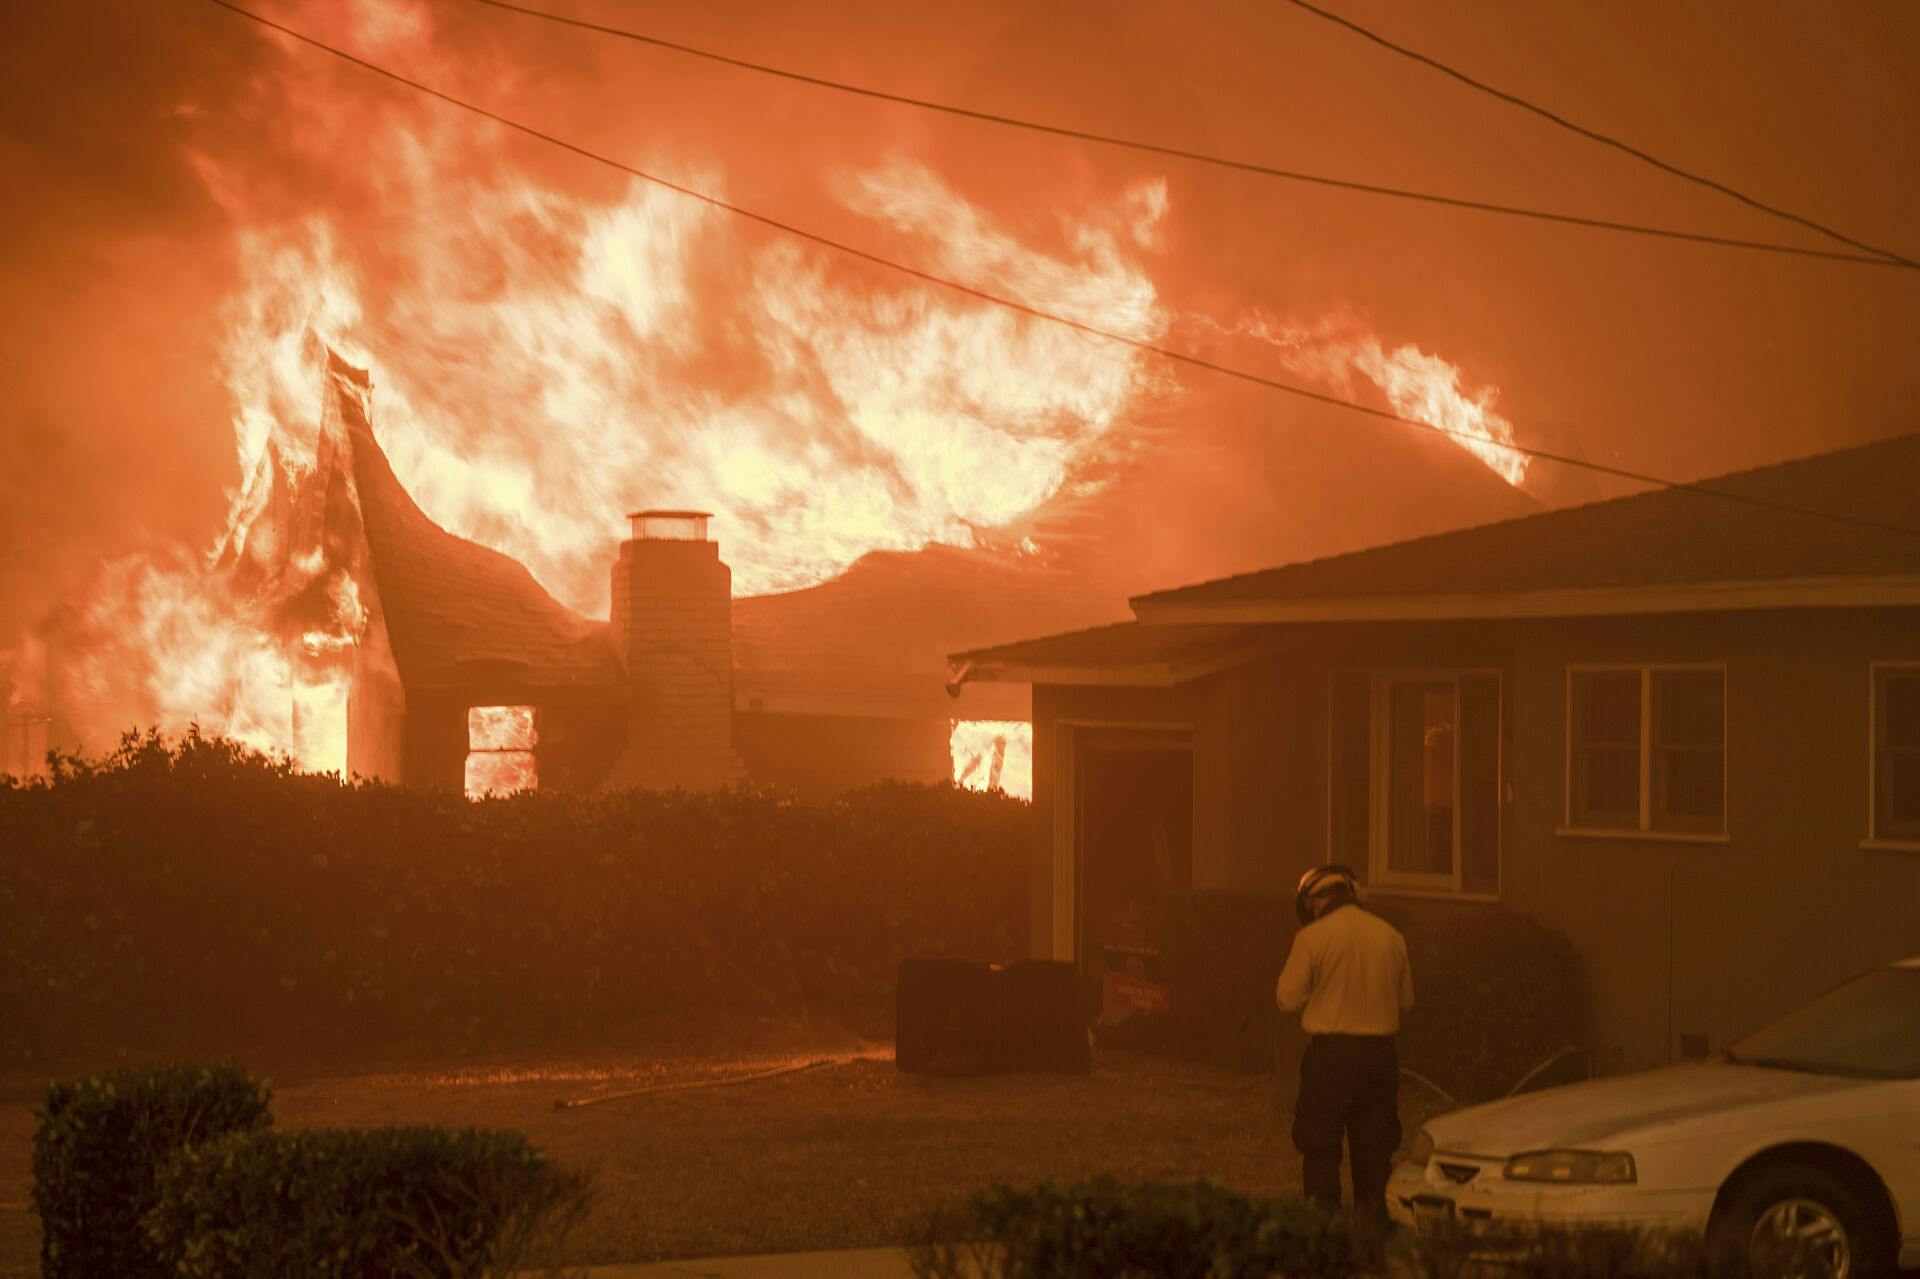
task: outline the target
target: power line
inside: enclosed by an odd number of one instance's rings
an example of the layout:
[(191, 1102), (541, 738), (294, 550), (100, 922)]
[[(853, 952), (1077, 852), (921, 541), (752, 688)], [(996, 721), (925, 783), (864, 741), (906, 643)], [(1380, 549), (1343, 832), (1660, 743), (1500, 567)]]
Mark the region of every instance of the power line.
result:
[(1726, 184), (1660, 159), (1618, 138), (1578, 124), (1534, 102), (1488, 84), (1434, 58), (1393, 41), (1349, 19), (1306, 0), (1288, 0), (1296, 7), (1348, 30), (1389, 51), (1426, 66), (1472, 88), (1540, 117), (1590, 140), (1622, 152), (1661, 171), (1718, 192), (1755, 209), (1815, 231), (1834, 240), (1876, 255), (1883, 260), (1910, 268), (1920, 267), (1920, 263), (1900, 254), (1856, 239), (1817, 221), (1760, 200)]
[(477, 3), (536, 19), (684, 54), (735, 68), (875, 100), (1038, 133), (1178, 159), (1276, 179), (1377, 196), (1595, 229), (1724, 247), (1877, 266), (1920, 269), (1920, 264), (1894, 258), (1881, 252), (1850, 253), (1575, 215), (1330, 177), (1326, 175), (1286, 169), (1178, 147), (1044, 123), (838, 81), (736, 57), (628, 29), (609, 26), (500, 0), (473, 0)]
[(224, 0), (207, 2), (408, 88), (584, 158), (746, 219), (846, 255), (948, 290), (1174, 362), (1300, 398), (1463, 441), (1488, 444), (1537, 460), (1557, 463), (1653, 487), (1695, 492), (1736, 502), (1920, 539), (1920, 530), (1691, 483), (1677, 481), (1518, 444), (1495, 441), (1469, 431), (1435, 424), (1219, 363), (1086, 323), (934, 274), (690, 188), (563, 139), (427, 85)]

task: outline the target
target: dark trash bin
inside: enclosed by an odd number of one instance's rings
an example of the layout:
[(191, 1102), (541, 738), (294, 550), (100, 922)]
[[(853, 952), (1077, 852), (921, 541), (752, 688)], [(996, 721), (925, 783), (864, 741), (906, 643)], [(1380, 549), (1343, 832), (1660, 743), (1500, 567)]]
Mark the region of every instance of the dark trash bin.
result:
[(993, 1064), (997, 1070), (1033, 1072), (1088, 1073), (1092, 1063), (1085, 989), (1076, 965), (1067, 961), (1028, 959), (1009, 964), (998, 974)]
[(994, 1006), (996, 967), (983, 962), (944, 958), (912, 958), (901, 961), (896, 992), (896, 1065), (902, 1072), (948, 1075), (980, 1074), (991, 1068), (995, 1025)]

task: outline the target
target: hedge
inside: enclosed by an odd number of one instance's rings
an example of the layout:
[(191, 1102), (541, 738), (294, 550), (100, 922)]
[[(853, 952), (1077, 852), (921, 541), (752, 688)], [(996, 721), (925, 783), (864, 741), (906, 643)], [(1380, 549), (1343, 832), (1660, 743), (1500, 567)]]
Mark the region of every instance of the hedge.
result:
[(1124, 1276), (1151, 1276), (1155, 1279), (1267, 1279), (1271, 1276), (1321, 1276), (1340, 1279), (1356, 1269), (1345, 1217), (1300, 1201), (1253, 1199), (1203, 1179), (1192, 1183), (1124, 1182), (1105, 1177), (1065, 1186), (1043, 1183), (1030, 1191), (999, 1185), (971, 1197), (964, 1206), (924, 1218), (909, 1249), (909, 1262), (918, 1279), (1111, 1279)]
[[(1589, 1011), (1584, 971), (1577, 953), (1565, 936), (1521, 912), (1497, 905), (1399, 901), (1376, 897), (1368, 906), (1406, 935), (1417, 1004), (1403, 1019), (1399, 1040), (1400, 1061), (1463, 1102), (1501, 1097), (1529, 1071), (1566, 1046), (1580, 1044)], [(1251, 1070), (1272, 1069), (1278, 1015), (1273, 1005), (1274, 985), (1298, 926), (1290, 892), (1197, 891), (1172, 896), (1166, 904), (1166, 953), (1172, 1012), (1170, 1041), (1178, 1050), (1220, 1066)]]
[(158, 1180), (167, 1161), (196, 1143), (266, 1128), (271, 1122), (268, 1085), (247, 1077), (235, 1062), (136, 1069), (49, 1085), (32, 1144), (32, 1204), (41, 1221), (43, 1275), (48, 1279), (79, 1279), (110, 1274), (126, 1279), (159, 1279), (172, 1273), (141, 1226), (142, 1215), (158, 1201)]
[(185, 1151), (162, 1171), (156, 1203), (146, 1218), (154, 1245), (174, 1273), (187, 1279), (386, 1279), (390, 1276), (454, 1279), (517, 1274), (536, 1249), (555, 1246), (588, 1207), (587, 1179), (549, 1163), (519, 1132), (404, 1127), (239, 1134)]
[(896, 963), (910, 953), (1004, 960), (1025, 955), (1029, 804), (949, 787), (890, 783), (819, 801), (745, 788), (716, 793), (527, 794), (472, 804), (458, 795), (297, 774), (287, 765), (193, 733), (174, 743), (149, 732), (99, 760), (62, 757), (48, 780), (0, 779), (0, 1054), (17, 1062), (125, 1051), (167, 1055), (396, 1046), (523, 1049), (557, 1042), (705, 1047), (705, 1040), (798, 1028), (880, 1038), (890, 1034)]
[(1125, 1183), (1103, 1178), (1062, 1187), (1045, 1183), (1030, 1191), (998, 1186), (921, 1219), (907, 1253), (915, 1279), (1341, 1279), (1382, 1273), (1410, 1279), (1460, 1279), (1493, 1274), (1508, 1279), (1700, 1279), (1707, 1253), (1698, 1234), (1641, 1231), (1617, 1226), (1480, 1228), (1456, 1221), (1430, 1231), (1403, 1231), (1365, 1238), (1349, 1234), (1346, 1217), (1305, 1202), (1247, 1197), (1212, 1183)]

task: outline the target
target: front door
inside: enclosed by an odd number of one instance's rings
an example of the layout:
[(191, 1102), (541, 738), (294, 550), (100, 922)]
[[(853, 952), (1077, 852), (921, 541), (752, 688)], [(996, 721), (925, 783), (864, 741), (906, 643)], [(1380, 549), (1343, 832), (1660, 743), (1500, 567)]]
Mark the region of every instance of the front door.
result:
[(1138, 1012), (1164, 1011), (1163, 935), (1166, 897), (1193, 887), (1193, 796), (1191, 743), (1188, 733), (1103, 731), (1082, 736), (1076, 744), (1077, 953), (1084, 974), (1100, 982), (1103, 1018), (1110, 1021)]

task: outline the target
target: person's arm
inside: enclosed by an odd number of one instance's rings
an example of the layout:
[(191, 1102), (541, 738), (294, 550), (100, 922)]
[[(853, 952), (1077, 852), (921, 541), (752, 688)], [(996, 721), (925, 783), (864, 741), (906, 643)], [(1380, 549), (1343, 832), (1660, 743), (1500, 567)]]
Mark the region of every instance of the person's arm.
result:
[(1303, 934), (1296, 934), (1286, 962), (1276, 984), (1276, 1003), (1281, 1012), (1296, 1013), (1304, 1008), (1312, 992), (1312, 962), (1308, 946), (1303, 943)]

